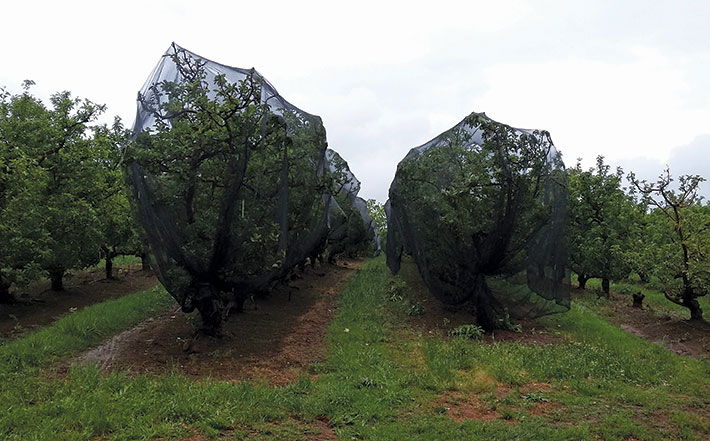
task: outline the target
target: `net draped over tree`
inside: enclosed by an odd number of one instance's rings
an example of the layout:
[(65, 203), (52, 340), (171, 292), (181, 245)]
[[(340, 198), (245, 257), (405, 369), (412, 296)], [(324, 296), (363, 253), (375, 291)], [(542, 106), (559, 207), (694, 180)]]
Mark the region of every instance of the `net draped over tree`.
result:
[(460, 305), (470, 301), (473, 305), (479, 324), (487, 329), (495, 328), (507, 314), (515, 318), (533, 317), (569, 309), (569, 289), (568, 253), (566, 237), (568, 202), (566, 173), (562, 162), (547, 132), (517, 129), (493, 121), (484, 114), (472, 113), (456, 126), (423, 145), (412, 149), (399, 164), (389, 192), (390, 199), (386, 206), (388, 218), (387, 263), (394, 273), (398, 273), (403, 252), (411, 254), (425, 283), (434, 296), (445, 304)]
[(380, 238), (374, 221), (370, 215), (367, 203), (364, 199), (358, 196), (361, 184), (350, 169), (346, 161), (334, 150), (328, 149), (326, 153), (326, 164), (327, 172), (332, 180), (332, 198), (330, 207), (328, 245), (330, 249), (331, 255), (347, 251), (358, 251), (371, 245), (374, 256), (379, 255), (381, 251)]
[(328, 234), (328, 214), (332, 200), (325, 170), (327, 138), (320, 117), (304, 112), (283, 99), (269, 82), (257, 71), (231, 67), (207, 60), (173, 44), (155, 68), (140, 92), (128, 171), (138, 214), (153, 266), (160, 280), (186, 312), (199, 309), (205, 331), (218, 334), (220, 324), (231, 304), (241, 302), (250, 295), (268, 290), (274, 281), (284, 278), (292, 268), (317, 252)]

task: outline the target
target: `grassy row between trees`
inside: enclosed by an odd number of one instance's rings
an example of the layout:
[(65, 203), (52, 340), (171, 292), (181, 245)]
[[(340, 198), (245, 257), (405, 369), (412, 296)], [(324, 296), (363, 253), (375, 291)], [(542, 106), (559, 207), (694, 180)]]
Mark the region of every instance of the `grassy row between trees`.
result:
[[(409, 285), (390, 275), (382, 258), (370, 260), (349, 283), (339, 298), (337, 315), (328, 332), (329, 356), (285, 388), (247, 382), (229, 383), (206, 378), (196, 381), (177, 374), (157, 376), (132, 376), (122, 372), (105, 375), (93, 367), (73, 368), (66, 379), (51, 378), (37, 369), (91, 345), (134, 320), (126, 320), (123, 325), (104, 323), (104, 317), (121, 317), (129, 301), (145, 300), (145, 305), (127, 310), (160, 310), (167, 295), (155, 291), (92, 307), (70, 316), (47, 329), (0, 348), (0, 400), (8, 410), (0, 415), (0, 437), (9, 440), (129, 440), (176, 439), (201, 434), (214, 439), (245, 440), (307, 440), (332, 427), (340, 439), (396, 440), (471, 439), (510, 440), (603, 439), (706, 439), (710, 433), (707, 412), (710, 401), (710, 363), (679, 357), (662, 348), (624, 332), (605, 321), (586, 306), (574, 305), (569, 313), (544, 319), (544, 327), (558, 333), (564, 343), (544, 346), (501, 342), (493, 344), (463, 338), (441, 339), (409, 324), (410, 294), (420, 286)], [(63, 335), (71, 326), (75, 341), (57, 345), (59, 339), (39, 336)], [(456, 414), (476, 409), (478, 417), (457, 422)]]
[[(172, 300), (160, 285), (147, 291), (131, 294), (118, 299), (106, 301), (69, 314), (47, 328), (40, 330), (25, 337), (0, 346), (0, 377), (11, 377), (16, 375), (25, 376), (34, 373), (36, 369), (94, 346), (111, 335), (133, 326), (173, 305)], [(3, 378), (2, 383), (6, 383), (7, 378)]]

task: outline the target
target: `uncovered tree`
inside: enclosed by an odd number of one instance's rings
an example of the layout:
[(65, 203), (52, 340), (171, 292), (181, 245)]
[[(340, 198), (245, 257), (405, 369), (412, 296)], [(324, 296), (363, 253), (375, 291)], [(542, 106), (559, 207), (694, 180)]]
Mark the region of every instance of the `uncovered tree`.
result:
[(75, 98), (68, 92), (53, 94), (49, 108), (28, 92), (31, 82), (27, 82), (25, 94), (16, 95), (3, 94), (0, 127), (1, 160), (0, 173), (2, 222), (3, 255), (0, 259), (2, 286), (6, 286), (21, 274), (37, 274), (33, 271), (40, 268), (50, 277), (54, 291), (63, 289), (62, 281), (66, 270), (85, 267), (98, 262), (100, 234), (96, 212), (104, 155), (102, 147), (94, 142), (92, 124), (105, 108), (89, 101)]
[(580, 288), (584, 289), (586, 282), (589, 278), (602, 278), (603, 293), (609, 294), (610, 280), (618, 280), (627, 276), (631, 269), (627, 253), (631, 247), (634, 234), (640, 222), (638, 210), (632, 200), (620, 187), (624, 171), (619, 168), (612, 173), (609, 165), (605, 164), (603, 157), (599, 155), (596, 162), (597, 167), (584, 171), (579, 161), (575, 168), (569, 169), (570, 223), (570, 245), (572, 270), (577, 273)]
[(0, 90), (0, 245), (0, 304), (15, 301), (10, 292), (11, 286), (16, 283), (26, 283), (40, 276), (42, 270), (37, 262), (49, 253), (48, 235), (42, 222), (41, 183), (44, 177), (43, 171), (36, 166), (36, 161), (26, 145), (36, 133), (34, 129), (47, 123), (44, 108), (27, 90), (31, 84), (27, 82), (25, 94), (12, 95), (4, 90)]
[(638, 180), (633, 173), (629, 173), (629, 179), (637, 189), (644, 195), (652, 211), (648, 217), (648, 229), (650, 246), (645, 249), (652, 257), (647, 260), (655, 262), (653, 272), (663, 284), (665, 297), (672, 302), (688, 308), (692, 320), (702, 320), (703, 312), (698, 302), (698, 298), (707, 295), (710, 288), (710, 207), (702, 205), (702, 199), (698, 194), (698, 185), (705, 179), (697, 175), (681, 175), (676, 185), (667, 168), (654, 183)]

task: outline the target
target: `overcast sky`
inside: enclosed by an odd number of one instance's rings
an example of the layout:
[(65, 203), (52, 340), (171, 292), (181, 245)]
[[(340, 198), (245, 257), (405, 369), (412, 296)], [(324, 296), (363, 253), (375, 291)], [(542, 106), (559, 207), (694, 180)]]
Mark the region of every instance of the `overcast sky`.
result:
[(431, 139), (475, 111), (516, 127), (548, 130), (569, 167), (581, 156), (584, 166), (593, 166), (596, 155), (604, 155), (608, 162), (652, 179), (668, 164), (673, 174), (694, 173), (710, 178), (710, 1), (568, 1), (410, 1), (222, 1), (23, 1), (3, 2), (0, 8), (0, 85), (17, 94), (26, 78), (37, 82), (32, 92), (43, 99), (61, 89), (108, 106), (106, 123), (118, 114), (129, 127), (135, 118), (135, 95), (172, 41), (202, 56), (227, 65), (257, 69), (294, 105), (322, 117), (331, 147), (340, 153), (363, 184), (360, 196), (384, 201), (397, 165), (408, 150)]

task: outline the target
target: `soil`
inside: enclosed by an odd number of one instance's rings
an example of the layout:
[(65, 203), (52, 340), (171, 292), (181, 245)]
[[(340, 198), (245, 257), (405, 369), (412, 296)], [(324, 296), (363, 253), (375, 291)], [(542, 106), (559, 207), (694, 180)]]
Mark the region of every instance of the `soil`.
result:
[[(519, 406), (502, 404), (508, 396), (515, 400), (530, 393), (536, 394), (549, 391), (550, 387), (549, 383), (532, 383), (516, 389), (503, 385), (496, 386), (493, 393), (495, 397), (486, 402), (479, 394), (470, 394), (460, 391), (447, 391), (440, 395), (434, 403), (435, 409), (458, 423), (468, 420), (481, 420), (485, 421), (496, 420), (504, 421), (510, 424), (515, 424), (519, 422), (510, 416), (514, 411), (522, 408)], [(531, 403), (529, 407), (525, 408), (530, 415), (537, 416), (545, 416), (556, 410), (563, 409), (564, 405), (545, 400)]]
[(105, 279), (105, 269), (98, 269), (80, 272), (65, 279), (65, 291), (56, 292), (49, 289), (49, 280), (34, 283), (16, 295), (18, 302), (14, 304), (0, 304), (0, 340), (8, 340), (16, 338), (39, 328), (47, 326), (71, 311), (82, 309), (90, 305), (117, 298), (136, 292), (147, 290), (157, 284), (157, 280), (151, 271), (143, 271), (137, 266), (115, 268), (115, 280)]
[[(682, 320), (647, 307), (639, 308), (633, 307), (631, 296), (612, 292), (607, 305), (610, 312), (607, 317), (610, 321), (626, 331), (659, 345), (663, 346), (680, 355), (699, 359), (710, 360), (710, 323), (703, 321)], [(586, 296), (595, 295), (592, 291), (576, 290), (572, 291), (574, 296)]]
[[(208, 377), (230, 381), (250, 380), (277, 385), (289, 384), (303, 374), (314, 361), (319, 361), (324, 355), (324, 340), (329, 324), (334, 316), (336, 296), (365, 260), (344, 260), (335, 265), (327, 265), (315, 269), (309, 268), (298, 278), (275, 288), (270, 295), (245, 303), (244, 312), (230, 316), (223, 328), (223, 338), (201, 336), (194, 338), (200, 321), (197, 313), (185, 314), (175, 310), (154, 317), (125, 332), (118, 335), (75, 359), (74, 363), (96, 362), (103, 370), (127, 370), (134, 374), (148, 373), (157, 374), (172, 371), (193, 377)], [(60, 372), (68, 370), (70, 363), (59, 368)]]

